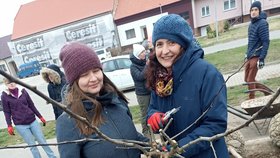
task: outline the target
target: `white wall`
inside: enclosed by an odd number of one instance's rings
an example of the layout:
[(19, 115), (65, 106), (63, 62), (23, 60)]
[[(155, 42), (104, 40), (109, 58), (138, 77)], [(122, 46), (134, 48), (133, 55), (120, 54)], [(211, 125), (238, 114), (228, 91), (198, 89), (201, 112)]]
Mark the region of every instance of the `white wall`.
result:
[[(147, 37), (152, 36), (153, 26), (154, 23), (161, 17), (168, 14), (167, 12), (162, 14), (161, 14), (143, 19), (135, 21), (121, 25), (117, 26), (117, 28), (121, 45), (122, 46), (124, 46), (140, 42), (142, 42), (144, 37), (143, 37), (141, 28), (142, 26), (146, 26), (147, 31), (148, 35), (149, 36)], [(136, 37), (131, 39), (127, 39), (126, 36), (126, 30), (129, 30), (134, 28)]]

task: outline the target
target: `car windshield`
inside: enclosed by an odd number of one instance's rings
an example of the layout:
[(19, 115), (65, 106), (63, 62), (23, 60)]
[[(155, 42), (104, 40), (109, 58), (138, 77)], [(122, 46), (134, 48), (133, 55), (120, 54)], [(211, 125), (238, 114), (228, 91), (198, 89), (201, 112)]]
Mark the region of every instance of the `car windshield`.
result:
[(115, 65), (114, 60), (109, 60), (111, 61), (107, 61), (102, 64), (103, 70), (105, 72), (110, 72), (116, 70), (116, 66)]
[(100, 51), (96, 51), (96, 52), (98, 55), (103, 54), (104, 54), (104, 50), (98, 50)]
[(127, 59), (124, 58), (116, 60), (117, 64), (120, 70), (121, 69), (129, 69), (131, 64), (131, 63), (130, 59)]

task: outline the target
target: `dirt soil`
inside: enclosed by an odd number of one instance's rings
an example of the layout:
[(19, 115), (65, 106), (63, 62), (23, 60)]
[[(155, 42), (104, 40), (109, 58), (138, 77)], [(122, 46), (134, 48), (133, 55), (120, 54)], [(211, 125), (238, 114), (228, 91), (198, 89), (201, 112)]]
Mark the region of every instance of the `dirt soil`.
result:
[(244, 157), (247, 158), (280, 158), (280, 148), (277, 147), (273, 145), (269, 137), (265, 137), (263, 138), (257, 139), (248, 141), (247, 140), (245, 144), (246, 153)]

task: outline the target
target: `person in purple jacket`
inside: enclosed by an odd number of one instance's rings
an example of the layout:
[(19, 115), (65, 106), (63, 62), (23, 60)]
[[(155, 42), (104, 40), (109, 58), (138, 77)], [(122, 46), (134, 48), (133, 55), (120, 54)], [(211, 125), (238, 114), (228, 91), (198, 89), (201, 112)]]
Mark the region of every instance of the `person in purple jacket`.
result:
[[(8, 128), (8, 133), (11, 135), (15, 135), (14, 130), (12, 126), (12, 120), (14, 124), (17, 131), (28, 145), (35, 145), (34, 136), (40, 144), (47, 144), (43, 134), (40, 126), (36, 119), (35, 114), (41, 120), (44, 125), (47, 124), (45, 120), (36, 108), (32, 100), (26, 90), (22, 88), (17, 86), (14, 82), (10, 82), (8, 79), (4, 78), (4, 82), (7, 88), (2, 94), (1, 98), (3, 106), (3, 110)], [(51, 150), (49, 146), (42, 146), (49, 158), (56, 158), (53, 151)], [(40, 152), (37, 147), (31, 147), (30, 149), (34, 158), (41, 158)]]

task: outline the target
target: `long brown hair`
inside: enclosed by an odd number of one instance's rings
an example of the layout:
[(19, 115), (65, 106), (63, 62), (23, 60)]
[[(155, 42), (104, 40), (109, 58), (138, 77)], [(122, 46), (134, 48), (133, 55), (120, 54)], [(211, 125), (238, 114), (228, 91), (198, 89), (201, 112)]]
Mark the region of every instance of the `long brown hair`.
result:
[(164, 68), (158, 61), (156, 57), (156, 55), (155, 50), (151, 52), (149, 56), (149, 64), (148, 64), (146, 69), (145, 71), (146, 83), (146, 87), (152, 90), (155, 90), (156, 74), (157, 70), (160, 68)]
[[(70, 87), (68, 94), (67, 92), (66, 100), (67, 102), (70, 106), (71, 111), (87, 119), (92, 125), (97, 126), (97, 127), (103, 123), (103, 119), (101, 114), (102, 112), (102, 105), (95, 97), (91, 97), (87, 95), (80, 89), (76, 80)], [(123, 93), (117, 89), (117, 88), (107, 76), (103, 73), (103, 86), (100, 92), (100, 93), (105, 92), (116, 92), (120, 99), (121, 99), (128, 103), (127, 99)], [(87, 125), (80, 121), (76, 119), (77, 126), (80, 130), (81, 133), (86, 135), (90, 135), (94, 133), (94, 130), (88, 127)], [(84, 106), (82, 100), (86, 100), (85, 99), (91, 101), (95, 106), (93, 110), (91, 111), (93, 115), (89, 115)]]

